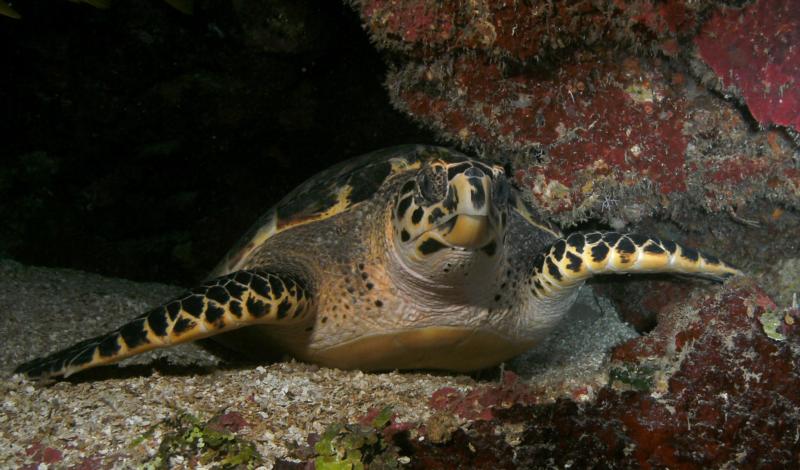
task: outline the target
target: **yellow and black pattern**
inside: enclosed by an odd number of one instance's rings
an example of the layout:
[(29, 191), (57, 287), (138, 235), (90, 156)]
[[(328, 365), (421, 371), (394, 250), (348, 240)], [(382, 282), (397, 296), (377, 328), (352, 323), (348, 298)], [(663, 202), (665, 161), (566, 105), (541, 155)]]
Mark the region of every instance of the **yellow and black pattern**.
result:
[(495, 251), (495, 232), (504, 230), (506, 219), (506, 207), (511, 187), (504, 174), (502, 167), (488, 165), (476, 160), (454, 159), (454, 161), (436, 160), (425, 163), (415, 179), (409, 179), (400, 189), (395, 207), (393, 221), (395, 236), (403, 243), (414, 244), (421, 258), (449, 247), (476, 248), (487, 246), (489, 251)]
[(213, 271), (212, 275), (236, 271), (248, 260), (250, 256), (276, 234), (305, 225), (319, 222), (341, 214), (345, 214), (374, 197), (388, 180), (420, 169), (423, 162), (451, 158), (459, 161), (467, 160), (467, 157), (444, 148), (412, 145), (406, 145), (376, 151), (340, 163), (317, 174), (293, 190), (267, 211), (233, 247)]
[(309, 310), (310, 299), (307, 286), (301, 279), (293, 275), (272, 273), (260, 270), (242, 270), (214, 279), (161, 306), (149, 311), (111, 332), (79, 343), (43, 358), (36, 359), (20, 366), (15, 372), (42, 378), (69, 375), (88, 368), (113, 363), (128, 357), (153, 349), (191, 341), (254, 324), (279, 324), (302, 320)]
[(566, 238), (557, 241), (535, 259), (531, 279), (531, 288), (534, 295), (540, 298), (552, 297), (560, 292), (574, 288), (588, 278), (596, 275), (614, 273), (676, 273), (705, 277), (721, 281), (730, 276), (742, 274), (739, 270), (713, 256), (701, 253), (696, 250), (671, 241), (634, 234), (622, 234), (614, 232), (595, 232), (587, 234), (574, 233)]

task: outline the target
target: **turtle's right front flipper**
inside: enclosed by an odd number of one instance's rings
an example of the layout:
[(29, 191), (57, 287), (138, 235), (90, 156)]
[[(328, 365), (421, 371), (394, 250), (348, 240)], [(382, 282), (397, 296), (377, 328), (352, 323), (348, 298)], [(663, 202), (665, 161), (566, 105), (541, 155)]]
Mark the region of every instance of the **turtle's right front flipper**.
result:
[(15, 371), (35, 378), (64, 377), (88, 368), (112, 363), (149, 350), (196, 340), (251, 325), (260, 324), (288, 324), (303, 320), (309, 313), (310, 296), (307, 285), (296, 276), (256, 270), (246, 270), (235, 272), (215, 279), (189, 291), (183, 295), (134, 319), (110, 333), (86, 340), (43, 358), (36, 359), (21, 365)]
[(564, 239), (557, 240), (534, 260), (531, 284), (535, 296), (542, 299), (560, 299), (567, 295), (574, 294), (587, 278), (603, 274), (664, 273), (683, 274), (708, 278), (719, 281), (743, 273), (739, 270), (717, 258), (671, 241), (633, 234), (622, 234), (614, 232), (595, 232), (586, 234), (575, 233)]

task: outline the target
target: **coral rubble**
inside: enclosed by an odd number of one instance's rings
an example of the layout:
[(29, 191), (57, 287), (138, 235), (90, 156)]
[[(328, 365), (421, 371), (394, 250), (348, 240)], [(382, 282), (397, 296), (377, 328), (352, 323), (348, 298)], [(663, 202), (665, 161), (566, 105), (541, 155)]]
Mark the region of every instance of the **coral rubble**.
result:
[(649, 387), (637, 388), (620, 380), (600, 391), (595, 402), (579, 405), (564, 401), (533, 408), (517, 407), (502, 414), (503, 419), (526, 422), (526, 433), (517, 451), (518, 459), (530, 462), (554, 461), (559, 466), (571, 461), (581, 466), (617, 462), (644, 468), (745, 467), (779, 468), (796, 464), (800, 455), (800, 446), (796, 434), (800, 421), (800, 369), (797, 362), (797, 343), (774, 341), (764, 333), (758, 318), (775, 305), (763, 291), (748, 281), (713, 292), (708, 290), (693, 293), (689, 305), (676, 305), (662, 312), (658, 326), (650, 335), (632, 340), (616, 348), (612, 355), (612, 370), (644, 371)]

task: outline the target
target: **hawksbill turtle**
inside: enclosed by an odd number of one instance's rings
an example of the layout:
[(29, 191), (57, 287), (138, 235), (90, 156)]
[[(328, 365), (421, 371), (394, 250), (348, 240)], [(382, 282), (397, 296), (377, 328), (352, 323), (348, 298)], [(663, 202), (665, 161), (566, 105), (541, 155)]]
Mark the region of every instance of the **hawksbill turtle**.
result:
[(512, 184), (502, 166), (488, 164), (448, 149), (429, 146), (404, 146), (374, 152), (337, 165), (309, 179), (267, 212), (211, 273), (207, 282), (133, 319), (113, 331), (20, 366), (16, 371), (40, 378), (67, 376), (85, 369), (114, 362), (145, 351), (209, 337), (243, 353), (259, 356), (266, 351), (282, 351), (300, 360), (337, 368), (370, 370), (437, 369), (466, 372), (495, 365), (531, 348), (549, 334), (576, 299), (579, 288), (592, 276), (609, 273), (683, 273), (721, 280), (740, 272), (723, 261), (674, 242), (645, 236), (612, 232), (573, 233), (565, 237), (532, 207)]

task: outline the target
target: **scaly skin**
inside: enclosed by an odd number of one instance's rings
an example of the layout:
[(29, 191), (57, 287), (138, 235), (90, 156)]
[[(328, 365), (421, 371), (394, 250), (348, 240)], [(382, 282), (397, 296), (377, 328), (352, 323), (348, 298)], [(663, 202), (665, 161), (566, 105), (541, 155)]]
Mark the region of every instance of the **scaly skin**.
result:
[(739, 270), (712, 256), (703, 254), (695, 250), (670, 241), (634, 234), (621, 234), (614, 232), (594, 232), (586, 234), (575, 233), (564, 239), (558, 240), (542, 255), (534, 261), (534, 270), (531, 281), (536, 296), (542, 298), (554, 296), (558, 292), (573, 290), (593, 275), (608, 274), (647, 273), (676, 273), (707, 277), (721, 281), (729, 277), (742, 274)]
[(309, 298), (307, 289), (302, 281), (292, 276), (261, 271), (239, 271), (208, 282), (132, 320), (114, 331), (81, 342), (46, 357), (33, 360), (18, 367), (15, 372), (42, 378), (57, 376), (67, 377), (82, 370), (119, 361), (125, 358), (150, 350), (192, 341), (239, 328), (246, 325), (269, 324), (290, 324), (304, 321), (309, 311)]

